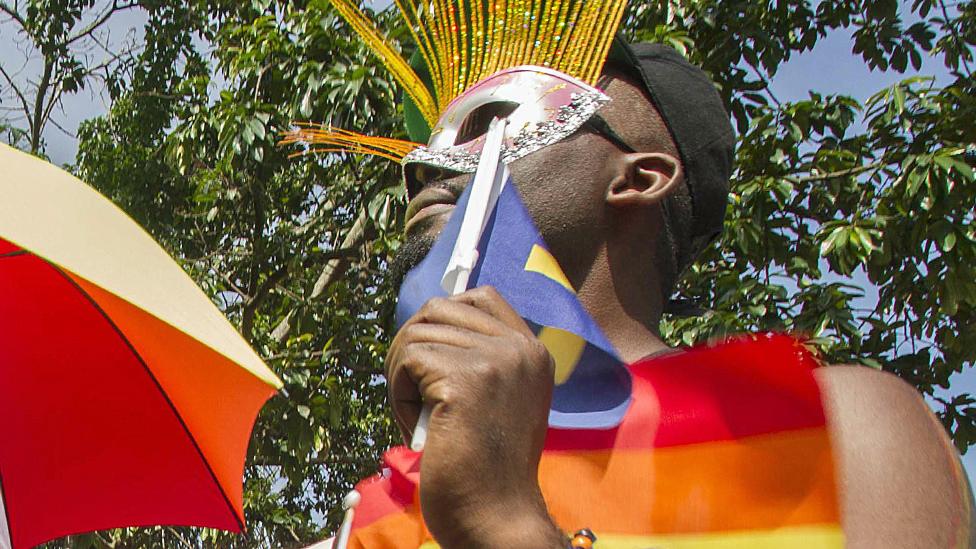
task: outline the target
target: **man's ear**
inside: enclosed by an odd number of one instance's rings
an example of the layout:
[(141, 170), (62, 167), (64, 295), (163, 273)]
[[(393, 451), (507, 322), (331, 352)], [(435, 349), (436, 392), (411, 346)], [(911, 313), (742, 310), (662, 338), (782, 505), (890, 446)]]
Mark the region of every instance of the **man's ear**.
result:
[(665, 153), (632, 153), (622, 156), (621, 169), (616, 177), (609, 184), (606, 197), (607, 203), (612, 206), (624, 208), (657, 204), (674, 191), (684, 179), (683, 169), (679, 160), (673, 156)]

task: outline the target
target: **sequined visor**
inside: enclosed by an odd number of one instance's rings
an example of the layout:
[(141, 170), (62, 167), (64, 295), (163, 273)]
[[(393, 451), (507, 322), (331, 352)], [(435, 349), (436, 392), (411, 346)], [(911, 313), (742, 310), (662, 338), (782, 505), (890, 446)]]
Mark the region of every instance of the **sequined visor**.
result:
[(488, 126), (494, 118), (507, 118), (508, 124), (503, 142), (502, 160), (509, 163), (559, 141), (574, 133), (581, 125), (611, 99), (592, 86), (552, 69), (534, 66), (520, 66), (498, 72), (472, 87), (449, 104), (433, 129), (428, 145), (416, 148), (404, 157), (402, 163), (408, 188), (412, 187), (411, 172), (418, 165), (430, 166), (454, 172), (470, 173), (476, 170)]

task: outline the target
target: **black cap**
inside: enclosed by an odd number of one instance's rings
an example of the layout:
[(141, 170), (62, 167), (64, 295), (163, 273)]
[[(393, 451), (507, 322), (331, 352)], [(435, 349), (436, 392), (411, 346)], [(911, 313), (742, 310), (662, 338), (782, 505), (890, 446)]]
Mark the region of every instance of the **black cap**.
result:
[(643, 43), (629, 44), (618, 37), (614, 42), (608, 62), (613, 67), (624, 71), (643, 84), (653, 104), (667, 126), (680, 155), (693, 204), (692, 241), (695, 254), (721, 233), (727, 204), (733, 160), (734, 135), (729, 116), (713, 83), (704, 71), (690, 63), (674, 49), (662, 44)]

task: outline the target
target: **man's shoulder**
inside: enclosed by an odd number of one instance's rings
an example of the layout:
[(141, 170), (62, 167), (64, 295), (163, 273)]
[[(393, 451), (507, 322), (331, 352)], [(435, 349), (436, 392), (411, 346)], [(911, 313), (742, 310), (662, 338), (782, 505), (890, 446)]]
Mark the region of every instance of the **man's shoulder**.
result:
[(845, 365), (824, 367), (815, 370), (815, 377), (823, 395), (825, 410), (831, 422), (835, 424), (835, 435), (846, 438), (855, 438), (860, 449), (872, 453), (882, 449), (890, 449), (890, 445), (907, 445), (938, 454), (940, 460), (948, 455), (954, 457), (955, 453), (942, 426), (916, 389), (895, 375), (866, 367)]
[(971, 492), (957, 455), (945, 431), (915, 388), (893, 375), (864, 367), (848, 366), (832, 366), (819, 369), (815, 376), (821, 389), (839, 463), (841, 491), (845, 510), (845, 529), (851, 546), (916, 547), (970, 547), (971, 513)]

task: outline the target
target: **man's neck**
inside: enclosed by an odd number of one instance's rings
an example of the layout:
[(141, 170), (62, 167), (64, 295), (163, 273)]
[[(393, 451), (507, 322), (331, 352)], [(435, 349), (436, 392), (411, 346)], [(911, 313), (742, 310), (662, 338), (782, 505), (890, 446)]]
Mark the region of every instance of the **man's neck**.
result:
[[(660, 338), (658, 327), (663, 310), (658, 281), (651, 270), (653, 259), (645, 257), (646, 250), (626, 250), (610, 245), (600, 251), (579, 286), (578, 293), (581, 302), (604, 332), (625, 362), (629, 363), (669, 348)], [(645, 269), (637, 268), (642, 265), (647, 265)]]

